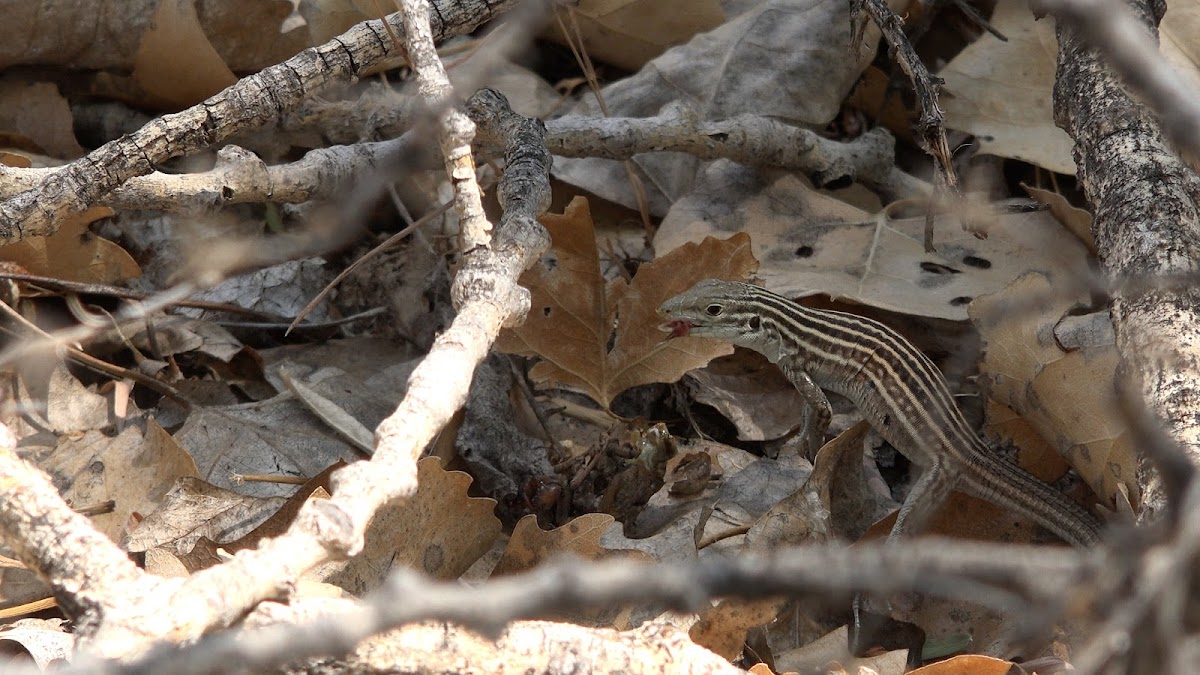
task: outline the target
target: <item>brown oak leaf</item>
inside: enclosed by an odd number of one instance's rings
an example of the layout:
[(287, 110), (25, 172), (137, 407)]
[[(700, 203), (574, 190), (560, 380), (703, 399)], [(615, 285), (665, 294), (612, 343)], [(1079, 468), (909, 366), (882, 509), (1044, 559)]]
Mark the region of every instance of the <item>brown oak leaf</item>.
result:
[(563, 214), (548, 214), (541, 219), (554, 240), (550, 251), (520, 278), (533, 294), (530, 313), (524, 324), (503, 334), (497, 344), (499, 351), (543, 358), (530, 372), (535, 381), (578, 389), (605, 407), (622, 391), (637, 385), (678, 380), (683, 374), (733, 350), (728, 344), (701, 338), (671, 339), (657, 328), (660, 322), (655, 312), (660, 303), (704, 278), (742, 279), (757, 269), (747, 234), (738, 233), (724, 240), (709, 237), (701, 242), (683, 245), (662, 257), (640, 266), (631, 283), (619, 278), (606, 283), (602, 275), (593, 224), (586, 199), (578, 197), (567, 206)]

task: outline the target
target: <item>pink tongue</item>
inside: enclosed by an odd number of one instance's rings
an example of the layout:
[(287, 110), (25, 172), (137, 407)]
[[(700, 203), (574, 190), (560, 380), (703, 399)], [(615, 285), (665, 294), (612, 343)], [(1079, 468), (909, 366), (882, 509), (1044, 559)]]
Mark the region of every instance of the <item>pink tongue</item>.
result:
[(674, 320), (660, 324), (659, 329), (670, 333), (670, 338), (683, 337), (688, 335), (692, 325), (689, 321), (683, 320)]

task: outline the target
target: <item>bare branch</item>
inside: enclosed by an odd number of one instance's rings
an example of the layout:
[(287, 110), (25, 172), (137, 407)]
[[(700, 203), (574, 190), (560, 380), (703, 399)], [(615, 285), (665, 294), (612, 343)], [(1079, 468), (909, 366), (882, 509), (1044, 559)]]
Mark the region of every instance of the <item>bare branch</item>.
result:
[[(903, 22), (888, 6), (884, 0), (850, 0), (851, 11), (854, 16), (865, 10), (881, 31), (890, 48), (890, 53), (908, 76), (920, 102), (921, 112), (917, 136), (923, 144), (926, 151), (934, 158), (945, 185), (953, 191), (957, 188), (958, 182), (945, 132), (944, 114), (940, 107), (938, 98), (942, 80), (928, 71), (904, 33)], [(856, 20), (856, 29), (850, 44), (860, 44), (865, 21)]]
[(430, 6), (428, 0), (401, 0), (401, 6), (405, 29), (405, 46), (416, 76), (420, 101), (425, 109), (437, 112), (440, 127), (438, 137), (448, 178), (451, 182), (455, 196), (455, 209), (459, 219), (460, 251), (465, 252), (491, 244), (492, 227), (483, 211), (481, 193), (476, 179), (474, 159), (471, 145), (475, 132), (474, 124), (465, 114), (455, 108), (455, 94), (435, 46), (435, 39), (430, 26)]
[(878, 127), (849, 142), (840, 142), (824, 138), (815, 132), (758, 116), (744, 115), (728, 120), (703, 122), (691, 109), (671, 103), (658, 116), (649, 118), (585, 118), (570, 116), (548, 122), (546, 145), (553, 154), (569, 157), (600, 157), (617, 160), (628, 159), (639, 153), (670, 151), (686, 152), (702, 159), (726, 158), (750, 166), (782, 168), (803, 171), (818, 186), (840, 185), (858, 181), (888, 200), (928, 196), (933, 190), (929, 184), (895, 167), (894, 140), (889, 130)]
[[(0, 203), (0, 241), (11, 242), (27, 237), (53, 233), (65, 218), (99, 202), (115, 188), (134, 176), (149, 174), (157, 163), (221, 142), (239, 132), (273, 122), (307, 98), (331, 86), (354, 83), (358, 75), (389, 55), (392, 44), (381, 20), (361, 23), (326, 44), (307, 50), (286, 61), (245, 78), (202, 103), (186, 110), (158, 118), (136, 132), (113, 141), (56, 171), (35, 189), (27, 190)], [(435, 40), (467, 32), (516, 5), (516, 0), (439, 0), (432, 32)], [(387, 18), (394, 31), (402, 30), (399, 14)]]
[[(426, 165), (428, 150), (415, 142), (415, 134), (410, 133), (393, 140), (314, 149), (296, 162), (268, 166), (258, 157), (237, 146), (229, 145), (218, 151), (216, 164), (212, 170), (198, 173), (176, 174), (156, 172), (130, 179), (103, 198), (100, 202), (115, 209), (153, 209), (172, 213), (199, 214), (209, 213), (232, 204), (269, 202), (282, 203), (300, 203), (319, 199), (330, 200), (347, 194), (364, 181), (364, 177), (384, 173), (406, 164)], [(10, 196), (23, 191), (34, 189), (61, 169), (32, 168), (24, 169), (0, 166), (0, 195)]]
[(1039, 0), (1040, 7), (1053, 13), (1079, 30), (1087, 42), (1099, 49), (1127, 86), (1139, 95), (1159, 116), (1164, 130), (1172, 142), (1195, 158), (1200, 158), (1200, 92), (1189, 86), (1163, 57), (1157, 47), (1156, 32), (1152, 28), (1162, 17), (1158, 16), (1152, 25), (1138, 19), (1128, 5), (1118, 0)]
[[(215, 636), (191, 649), (157, 654), (137, 664), (140, 672), (211, 672), (228, 663), (238, 663), (258, 671), (284, 662), (342, 655), (382, 632), (422, 620), (448, 621), (501, 639), (512, 621), (540, 617), (548, 613), (632, 603), (693, 612), (708, 606), (709, 599), (721, 597), (751, 598), (800, 594), (845, 595), (859, 590), (885, 594), (914, 590), (940, 596), (967, 597), (998, 611), (1020, 611), (1042, 627), (1058, 619), (1061, 609), (1095, 590), (1087, 582), (1098, 573), (1103, 559), (1071, 550), (927, 539), (890, 545), (875, 544), (851, 548), (838, 544), (787, 549), (768, 556), (751, 555), (648, 566), (623, 560), (590, 562), (566, 559), (472, 588), (453, 582), (438, 582), (411, 571), (398, 572), (360, 607), (345, 607), (298, 625), (286, 623), (244, 633)], [(1026, 605), (1035, 603), (1043, 610), (1029, 615)], [(382, 635), (372, 646), (376, 649), (390, 638)]]

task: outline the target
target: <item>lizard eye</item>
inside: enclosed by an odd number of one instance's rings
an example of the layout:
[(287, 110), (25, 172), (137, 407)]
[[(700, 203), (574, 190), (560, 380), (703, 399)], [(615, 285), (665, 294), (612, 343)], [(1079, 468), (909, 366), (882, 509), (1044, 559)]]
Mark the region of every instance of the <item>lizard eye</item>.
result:
[(705, 309), (705, 313), (709, 316), (719, 316), (722, 312), (723, 309), (721, 305), (717, 304), (709, 304)]

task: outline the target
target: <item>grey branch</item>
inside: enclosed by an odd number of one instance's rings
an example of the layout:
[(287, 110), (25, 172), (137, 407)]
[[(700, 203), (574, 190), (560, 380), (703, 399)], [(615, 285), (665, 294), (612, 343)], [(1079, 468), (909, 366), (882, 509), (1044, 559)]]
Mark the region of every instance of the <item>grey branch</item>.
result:
[(1200, 159), (1200, 91), (1190, 87), (1163, 57), (1149, 25), (1139, 20), (1128, 5), (1118, 0), (1039, 0), (1040, 7), (1053, 13), (1079, 30), (1087, 42), (1099, 50), (1129, 88), (1141, 96), (1150, 107), (1157, 112), (1167, 136), (1180, 148), (1189, 153), (1192, 158)]
[(396, 574), (361, 606), (300, 624), (280, 624), (247, 633), (217, 635), (189, 649), (155, 654), (136, 665), (137, 672), (212, 673), (233, 662), (255, 671), (290, 661), (340, 656), (384, 631), (420, 621), (448, 621), (497, 639), (512, 622), (555, 612), (633, 603), (691, 612), (705, 608), (716, 597), (756, 598), (799, 594), (846, 595), (858, 591), (888, 594), (913, 590), (946, 597), (966, 597), (1001, 612), (1019, 610), (1042, 628), (1060, 618), (1061, 610), (1095, 592), (1089, 582), (1099, 574), (1104, 558), (1066, 549), (971, 543), (958, 540), (927, 540), (850, 548), (837, 544), (788, 549), (766, 556), (749, 555), (649, 566), (622, 560), (592, 562), (566, 559), (472, 588), (453, 582), (438, 582), (408, 570)]
[[(0, 202), (0, 242), (14, 242), (24, 237), (51, 234), (65, 218), (95, 204), (128, 179), (152, 172), (158, 163), (216, 144), (246, 130), (276, 121), (309, 97), (332, 86), (353, 83), (363, 71), (384, 59), (392, 51), (392, 42), (381, 20), (361, 23), (326, 44), (306, 50), (291, 59), (247, 77), (194, 107), (155, 119), (137, 132), (110, 142), (53, 173), (38, 186)], [(434, 3), (432, 35), (439, 40), (451, 35), (464, 34), (517, 4), (516, 0), (440, 0)], [(387, 17), (392, 29), (402, 33), (402, 23), (398, 14)]]
[(639, 153), (669, 151), (686, 152), (702, 159), (726, 158), (749, 166), (781, 168), (802, 171), (819, 186), (848, 184), (857, 181), (880, 194), (885, 201), (929, 195), (932, 189), (929, 184), (898, 169), (894, 161), (894, 138), (886, 129), (876, 128), (847, 143), (827, 139), (812, 131), (754, 115), (742, 115), (731, 119), (708, 122), (702, 121), (694, 112), (679, 104), (670, 104), (652, 118), (589, 118), (569, 116), (548, 122), (546, 144), (553, 154), (570, 157), (599, 157), (624, 161)]

